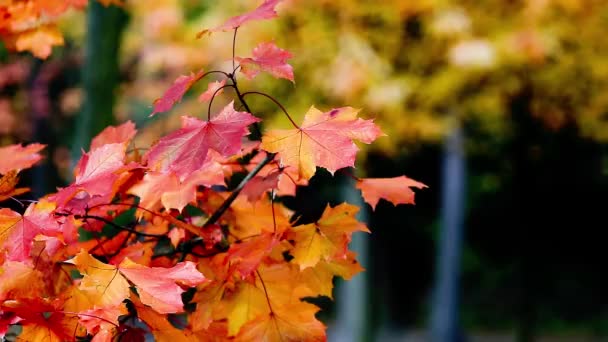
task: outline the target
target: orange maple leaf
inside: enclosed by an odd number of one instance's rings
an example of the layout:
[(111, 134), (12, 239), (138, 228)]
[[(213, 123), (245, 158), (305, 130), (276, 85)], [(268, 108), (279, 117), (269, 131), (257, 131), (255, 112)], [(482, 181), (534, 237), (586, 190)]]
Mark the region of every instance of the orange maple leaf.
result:
[(117, 306), (125, 299), (129, 297), (129, 284), (122, 274), (121, 274), (116, 266), (103, 263), (91, 256), (88, 252), (81, 250), (75, 257), (65, 262), (74, 265), (83, 276), (78, 288), (81, 292), (85, 294), (90, 303), (99, 307), (113, 307)]
[(28, 192), (31, 189), (27, 188), (15, 188), (15, 187), (19, 181), (18, 172), (19, 171), (13, 170), (7, 173), (0, 178), (0, 202), (12, 197)]
[(42, 26), (35, 29), (20, 33), (15, 42), (16, 50), (20, 52), (25, 51), (30, 51), (37, 57), (41, 59), (46, 59), (51, 54), (53, 46), (59, 46), (64, 44), (64, 40), (62, 34), (55, 26), (48, 25), (46, 26)]
[(295, 129), (285, 130), (272, 130), (263, 135), (261, 148), (269, 152), (278, 153), (281, 163), (285, 166), (292, 166), (296, 168), (300, 177), (308, 180), (314, 175), (317, 166), (323, 167), (333, 174), (337, 169), (354, 166), (355, 158), (358, 148), (352, 140), (358, 140), (365, 143), (370, 143), (383, 134), (377, 125), (371, 120), (364, 120), (357, 117), (358, 110), (348, 107), (338, 108), (324, 113), (311, 106), (304, 119), (302, 126)]
[(354, 216), (360, 209), (356, 206), (344, 203), (332, 208), (328, 206), (321, 217), (317, 222), (309, 224), (294, 227), (290, 232), (290, 239), (294, 241), (294, 247), (290, 253), (294, 256), (293, 262), (299, 265), (301, 270), (309, 267), (313, 267), (322, 260), (331, 261), (337, 259), (346, 258), (348, 244), (350, 241), (352, 233), (356, 231), (360, 231), (369, 232), (368, 228), (362, 223), (357, 220)]
[(293, 342), (297, 341), (318, 342), (326, 341), (325, 326), (314, 316), (319, 309), (317, 306), (303, 302), (297, 302), (279, 307), (274, 307), (271, 312), (262, 314), (250, 321), (241, 328), (236, 340), (246, 342), (263, 341), (278, 341)]
[(357, 180), (356, 188), (360, 189), (364, 199), (374, 210), (380, 198), (382, 198), (396, 205), (399, 204), (415, 204), (414, 198), (416, 194), (410, 189), (413, 187), (420, 189), (426, 188), (428, 187), (424, 184), (404, 176), (389, 178), (365, 178)]

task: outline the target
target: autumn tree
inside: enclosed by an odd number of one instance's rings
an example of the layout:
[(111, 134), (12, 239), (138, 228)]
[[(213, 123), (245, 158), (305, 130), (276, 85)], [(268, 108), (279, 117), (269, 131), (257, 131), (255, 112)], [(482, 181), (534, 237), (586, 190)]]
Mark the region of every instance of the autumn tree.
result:
[[(293, 55), (270, 41), (259, 43), (248, 56), (238, 57), (233, 49), (231, 70), (197, 70), (178, 78), (154, 104), (150, 117), (170, 111), (197, 82), (208, 81), (208, 87), (199, 97), (204, 118), (182, 115), (180, 128), (164, 136), (147, 149), (132, 143), (137, 131), (133, 122), (105, 128), (92, 142), (75, 167), (73, 183), (24, 206), (23, 213), (2, 207), (0, 218), (0, 335), (12, 327), (20, 341), (41, 341), (91, 340), (96, 341), (128, 340), (142, 341), (151, 333), (157, 341), (226, 340), (249, 341), (325, 341), (325, 326), (315, 316), (319, 308), (306, 299), (321, 296), (332, 297), (333, 277), (349, 279), (363, 270), (348, 247), (353, 232), (370, 232), (354, 215), (361, 209), (348, 203), (327, 207), (320, 217), (307, 222), (281, 202), (281, 196), (295, 194), (297, 186), (305, 186), (321, 167), (332, 173), (345, 172), (356, 164), (357, 142), (369, 144), (384, 135), (372, 119), (359, 118), (359, 110), (349, 107), (320, 110), (311, 106), (301, 123), (297, 123), (277, 99), (267, 93), (240, 88), (237, 72), (251, 80), (263, 72), (295, 83), (294, 70), (287, 62)], [(6, 201), (28, 190), (17, 187), (19, 173), (41, 160), (42, 144), (14, 145), (0, 148), (1, 199)], [(379, 201), (414, 204), (414, 189), (426, 186), (404, 176), (383, 179), (361, 178), (350, 175), (373, 210)], [(279, 0), (266, 0), (251, 12), (230, 18), (221, 25), (199, 32), (201, 39), (221, 31), (232, 31), (232, 45), (236, 46), (238, 28), (251, 21), (273, 19)], [(288, 119), (292, 127), (263, 131), (259, 114), (247, 102), (257, 96), (275, 104)], [(215, 113), (212, 104), (220, 92), (230, 92), (234, 98)], [(25, 2), (43, 12), (40, 1)], [(72, 1), (72, 6), (83, 6), (82, 1)]]

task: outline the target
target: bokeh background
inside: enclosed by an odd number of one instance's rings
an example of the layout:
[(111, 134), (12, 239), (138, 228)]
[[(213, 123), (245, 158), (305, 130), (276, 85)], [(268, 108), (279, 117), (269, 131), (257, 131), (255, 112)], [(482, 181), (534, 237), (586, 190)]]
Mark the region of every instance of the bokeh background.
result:
[[(430, 186), (417, 194), (415, 206), (394, 206), (382, 200), (373, 212), (349, 186), (349, 179), (322, 173), (311, 181), (312, 187), (299, 189), (297, 196), (283, 201), (311, 216), (319, 215), (327, 202), (359, 203), (373, 234), (355, 238), (353, 243), (367, 272), (337, 287), (337, 303), (321, 300), (323, 320), (330, 326), (330, 341), (603, 341), (608, 339), (608, 294), (605, 216), (608, 174), (608, 2), (601, 0), (331, 0), (284, 0), (278, 7), (279, 19), (251, 23), (238, 31), (236, 54), (245, 57), (258, 42), (271, 40), (294, 54), (295, 83), (260, 75), (253, 83), (242, 79), (242, 89), (263, 91), (276, 97), (299, 122), (310, 105), (326, 110), (347, 105), (362, 109), (361, 116), (375, 119), (388, 135), (371, 146), (361, 146), (365, 153), (354, 172), (361, 177), (391, 177), (405, 174)], [(51, 57), (43, 61), (24, 53), (0, 51), (0, 144), (35, 141), (48, 144), (46, 162), (23, 176), (37, 197), (67, 183), (73, 165), (94, 134), (109, 124), (133, 120), (141, 131), (135, 145), (143, 148), (179, 125), (179, 115), (205, 116), (207, 109), (195, 100), (207, 83), (197, 86), (171, 113), (148, 118), (153, 103), (178, 76), (195, 70), (231, 70), (232, 32), (196, 39), (196, 33), (255, 7), (257, 1), (127, 0), (123, 7), (105, 7), (92, 1), (85, 12), (69, 11), (58, 20), (66, 45), (54, 49)], [(265, 98), (251, 98), (255, 114), (264, 119), (264, 127), (289, 127), (288, 120)], [(213, 103), (219, 108), (231, 99), (227, 95)]]

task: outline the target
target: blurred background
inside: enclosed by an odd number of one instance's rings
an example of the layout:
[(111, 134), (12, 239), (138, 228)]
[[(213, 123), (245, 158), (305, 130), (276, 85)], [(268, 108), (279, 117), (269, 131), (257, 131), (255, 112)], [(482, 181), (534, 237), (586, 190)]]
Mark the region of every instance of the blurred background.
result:
[[(294, 54), (295, 84), (263, 75), (250, 82), (242, 78), (241, 89), (267, 92), (277, 98), (299, 122), (310, 105), (325, 110), (346, 105), (361, 108), (361, 117), (375, 119), (388, 135), (365, 149), (354, 174), (367, 177), (392, 177), (404, 174), (430, 186), (416, 195), (416, 206), (396, 206), (382, 200), (373, 212), (345, 178), (321, 173), (312, 180), (312, 187), (299, 189), (296, 198), (284, 198), (286, 205), (313, 216), (321, 213), (327, 202), (347, 201), (363, 206), (362, 218), (368, 222), (373, 234), (354, 238), (353, 245), (367, 271), (350, 282), (338, 284), (336, 304), (320, 299), (330, 341), (608, 341), (608, 280), (604, 274), (608, 261), (604, 248), (608, 235), (602, 224), (608, 185), (608, 2), (601, 0), (383, 0), (285, 0), (277, 7), (279, 19), (251, 23), (238, 31), (236, 56), (249, 56), (256, 43), (272, 40)], [(120, 8), (91, 2), (85, 11), (69, 10), (57, 22), (66, 42), (43, 61), (27, 53), (0, 51), (0, 144), (37, 141), (48, 144), (46, 162), (23, 176), (38, 197), (68, 183), (73, 165), (94, 135), (109, 124), (133, 120), (141, 131), (135, 146), (147, 147), (162, 135), (178, 127), (180, 115), (205, 116), (208, 108), (195, 100), (208, 82), (202, 82), (172, 112), (149, 119), (152, 104), (178, 76), (202, 69), (231, 71), (232, 32), (218, 33), (196, 40), (196, 33), (255, 7), (258, 1), (129, 0)], [(265, 98), (251, 98), (253, 112), (264, 119), (264, 127), (289, 127), (288, 120)], [(213, 105), (219, 109), (231, 98), (224, 94)]]

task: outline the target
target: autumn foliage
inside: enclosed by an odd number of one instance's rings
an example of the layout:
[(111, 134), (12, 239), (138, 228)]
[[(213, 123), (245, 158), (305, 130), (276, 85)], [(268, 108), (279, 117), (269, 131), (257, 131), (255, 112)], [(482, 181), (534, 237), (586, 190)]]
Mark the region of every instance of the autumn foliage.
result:
[[(332, 297), (333, 277), (349, 279), (363, 270), (348, 246), (354, 232), (370, 232), (355, 216), (360, 208), (346, 203), (327, 208), (315, 222), (304, 222), (280, 202), (280, 195), (295, 195), (297, 186), (306, 186), (320, 167), (332, 173), (354, 166), (358, 148), (355, 141), (369, 144), (384, 134), (372, 119), (360, 119), (358, 110), (346, 106), (325, 111), (311, 107), (301, 124), (292, 120), (292, 128), (261, 132), (260, 121), (245, 99), (257, 95), (275, 102), (289, 118), (289, 113), (272, 96), (255, 91), (243, 92), (237, 84), (237, 70), (250, 80), (262, 71), (294, 82), (293, 68), (286, 62), (292, 55), (271, 42), (261, 42), (248, 57), (231, 57), (236, 65), (232, 71), (197, 71), (181, 77), (156, 101), (150, 117), (170, 110), (195, 83), (217, 75), (199, 99), (206, 110), (219, 92), (231, 90), (236, 98), (217, 113), (208, 112), (205, 119), (182, 115), (181, 128), (159, 139), (153, 146), (143, 149), (132, 142), (137, 130), (132, 122), (107, 128), (92, 140), (90, 151), (83, 153), (75, 168), (73, 183), (32, 203), (22, 213), (0, 208), (0, 337), (12, 326), (20, 326), (18, 339), (26, 341), (113, 340), (143, 341), (148, 333), (160, 341), (325, 341), (325, 326), (315, 317), (318, 307), (302, 299), (320, 296)], [(17, 188), (19, 173), (40, 161), (43, 144), (0, 147), (0, 199), (5, 201), (28, 190)], [(414, 193), (409, 187), (424, 188), (423, 184), (403, 176), (389, 179), (362, 179), (351, 175), (373, 209), (381, 198), (397, 203), (414, 203)], [(200, 37), (219, 31), (233, 31), (250, 21), (275, 18), (278, 0), (267, 0), (253, 11), (230, 19), (218, 27), (200, 32)], [(45, 12), (53, 2), (17, 2)], [(247, 140), (251, 128), (260, 134), (261, 142)], [(242, 180), (234, 188), (227, 185), (235, 174)], [(83, 1), (71, 1), (69, 6), (80, 6)]]

